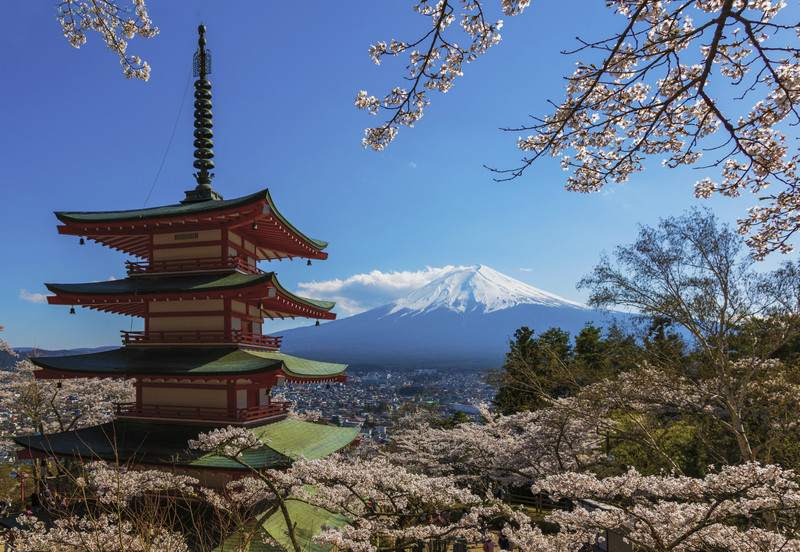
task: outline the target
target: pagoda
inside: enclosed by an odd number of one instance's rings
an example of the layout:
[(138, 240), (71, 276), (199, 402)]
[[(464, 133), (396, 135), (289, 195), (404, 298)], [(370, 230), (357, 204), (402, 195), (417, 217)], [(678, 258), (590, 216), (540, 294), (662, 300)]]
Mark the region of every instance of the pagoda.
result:
[(25, 450), (21, 456), (95, 458), (143, 466), (168, 466), (171, 471), (198, 477), (203, 485), (221, 486), (242, 474), (242, 467), (232, 461), (206, 453), (187, 450), (187, 441), (216, 427), (232, 425), (249, 428), (268, 445), (246, 451), (242, 459), (254, 468), (287, 468), (299, 455), (311, 459), (326, 456), (352, 443), (359, 428), (341, 428), (303, 422), (288, 416), (288, 402), (273, 400), (271, 390), (288, 382), (342, 382), (346, 366), (297, 358), (280, 352), (281, 338), (263, 335), (263, 320), (301, 317), (331, 321), (334, 303), (299, 297), (282, 286), (274, 273), (261, 270), (258, 262), (294, 258), (324, 260), (327, 243), (305, 236), (278, 211), (267, 189), (239, 198), (226, 200), (211, 187), (214, 164), (209, 53), (205, 47), (205, 27), (201, 25), (195, 61), (194, 162), (196, 185), (179, 204), (144, 209), (98, 212), (57, 212), (58, 233), (96, 242), (136, 258), (126, 262), (127, 277), (121, 280), (73, 284), (48, 284), (50, 304), (80, 307), (143, 318), (142, 331), (122, 331), (122, 348), (93, 354), (32, 358), (39, 378), (101, 377), (135, 379), (135, 401), (116, 405), (116, 420), (102, 425), (62, 433), (14, 438)]

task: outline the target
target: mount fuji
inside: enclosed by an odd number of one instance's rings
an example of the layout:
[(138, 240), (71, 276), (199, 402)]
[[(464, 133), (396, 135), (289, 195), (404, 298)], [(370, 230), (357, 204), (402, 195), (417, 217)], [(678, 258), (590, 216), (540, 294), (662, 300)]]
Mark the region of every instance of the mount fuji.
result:
[(390, 303), (356, 315), (318, 326), (302, 327), (283, 332), (283, 352), (317, 360), (346, 363), (354, 367), (457, 368), (482, 369), (502, 364), (509, 341), (518, 327), (527, 326), (539, 333), (551, 327), (559, 327), (574, 335), (588, 323), (603, 325), (609, 322), (605, 314), (580, 304), (538, 289), (482, 265), (476, 265), (451, 272)]

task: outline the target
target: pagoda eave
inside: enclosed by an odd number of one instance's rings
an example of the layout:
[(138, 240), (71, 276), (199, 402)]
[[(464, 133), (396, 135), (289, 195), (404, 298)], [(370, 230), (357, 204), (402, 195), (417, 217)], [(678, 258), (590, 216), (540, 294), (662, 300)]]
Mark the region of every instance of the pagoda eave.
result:
[(347, 374), (342, 374), (331, 376), (314, 378), (306, 377), (298, 377), (284, 372), (286, 379), (285, 381), (291, 383), (300, 383), (304, 384), (313, 383), (345, 383), (347, 380)]
[[(268, 317), (300, 317), (330, 320), (336, 319), (335, 313), (330, 312), (335, 303), (304, 298), (293, 294), (280, 285), (274, 273), (251, 274), (229, 273), (181, 276), (153, 277), (136, 276), (120, 280), (79, 284), (44, 284), (52, 294), (47, 299), (50, 304), (88, 307), (97, 310), (135, 316), (177, 316), (168, 310), (157, 313), (148, 313), (148, 304), (162, 303), (220, 299), (241, 302), (258, 309)], [(212, 310), (208, 311), (191, 311), (191, 316), (220, 316), (223, 312)]]
[[(222, 388), (228, 388), (231, 381), (238, 380), (245, 378), (251, 382), (247, 385), (255, 386), (275, 385), (278, 377), (283, 377), (285, 381), (289, 381), (293, 383), (306, 383), (311, 380), (289, 376), (280, 368), (275, 368), (267, 372), (225, 375), (215, 374), (168, 374), (111, 372), (71, 370), (65, 371), (49, 368), (45, 368), (38, 365), (35, 373), (36, 379), (47, 380), (61, 380), (75, 377), (86, 378), (136, 379), (151, 383), (162, 384), (166, 385), (173, 384), (183, 387), (190, 387), (194, 384), (202, 384), (202, 388), (209, 389), (217, 387)], [(343, 379), (334, 379), (340, 376), (332, 376), (327, 379), (313, 379), (314, 382), (321, 381), (342, 382), (346, 381), (346, 376), (342, 374)]]
[[(58, 226), (59, 233), (67, 235), (84, 236), (104, 245), (127, 252), (141, 258), (147, 255), (150, 236), (154, 233), (178, 230), (182, 232), (218, 229), (230, 229), (239, 230), (253, 241), (257, 248), (265, 252), (263, 260), (285, 257), (295, 257), (324, 260), (328, 255), (321, 250), (328, 246), (326, 242), (307, 237), (291, 225), (276, 209), (267, 189), (255, 194), (234, 200), (210, 201), (139, 210), (91, 213), (56, 212), (56, 215), (63, 224)], [(265, 254), (269, 251), (274, 251), (274, 255)]]
[[(59, 294), (54, 296), (47, 296), (48, 303), (52, 305), (73, 306), (83, 307), (104, 312), (129, 316), (143, 317), (147, 314), (146, 309), (147, 303), (201, 299), (221, 299), (232, 298), (227, 294), (213, 294), (121, 297), (117, 296), (109, 297), (93, 297)], [(276, 301), (272, 298), (264, 298), (263, 317), (271, 319), (293, 319), (297, 317), (325, 320), (336, 320), (336, 313), (294, 305), (288, 301)], [(184, 314), (188, 314), (195, 317), (200, 316), (220, 316), (218, 311), (192, 311)], [(158, 313), (165, 316), (170, 315), (175, 316), (175, 313)], [(256, 296), (251, 299), (251, 303), (260, 297)], [(255, 317), (246, 317), (250, 319), (258, 319)], [(240, 298), (239, 294), (233, 298)]]
[(182, 347), (169, 348), (149, 347), (126, 347), (91, 354), (31, 358), (32, 363), (39, 368), (36, 372), (37, 377), (52, 379), (64, 377), (163, 378), (191, 379), (207, 381), (233, 378), (274, 378), (280, 372), (292, 381), (341, 381), (332, 379), (343, 375), (346, 365), (305, 359), (274, 351), (244, 349), (235, 346), (217, 347)]
[[(210, 453), (187, 450), (187, 441), (197, 438), (198, 433), (211, 431), (218, 426), (208, 425), (158, 423), (147, 421), (116, 420), (102, 425), (47, 435), (15, 437), (13, 441), (29, 450), (31, 455), (44, 454), (55, 457), (93, 459), (124, 463), (132, 462), (138, 465), (167, 466), (183, 469), (222, 470), (237, 473), (250, 471), (236, 462)], [(287, 469), (296, 458), (317, 459), (333, 453), (349, 445), (358, 435), (360, 428), (342, 428), (304, 422), (290, 418), (252, 428), (258, 439), (264, 442), (264, 446), (246, 450), (240, 458), (246, 465), (256, 469)]]

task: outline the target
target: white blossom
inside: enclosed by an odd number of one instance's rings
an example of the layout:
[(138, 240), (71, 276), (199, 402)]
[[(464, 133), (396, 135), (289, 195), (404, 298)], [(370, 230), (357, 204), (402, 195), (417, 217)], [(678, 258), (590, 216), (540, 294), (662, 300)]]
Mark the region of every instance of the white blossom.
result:
[[(535, 117), (532, 124), (506, 130), (521, 133), (516, 144), (526, 155), (518, 167), (497, 171), (500, 180), (516, 178), (541, 156), (559, 157), (562, 168), (569, 173), (566, 189), (586, 193), (597, 191), (610, 182), (624, 182), (643, 169), (648, 156), (662, 157), (665, 167), (703, 164), (720, 168), (720, 178), (702, 177), (695, 185), (695, 196), (706, 198), (716, 194), (732, 197), (752, 193), (758, 202), (739, 221), (739, 231), (747, 236), (754, 258), (761, 259), (772, 251), (791, 252), (790, 237), (800, 225), (800, 180), (797, 173), (800, 148), (785, 132), (800, 122), (800, 58), (797, 23), (781, 1), (705, 0), (682, 2), (675, 0), (610, 0), (605, 4), (622, 17), (621, 31), (604, 40), (582, 41), (578, 52), (590, 59), (580, 61), (567, 82), (566, 95), (549, 116)], [(483, 13), (491, 3), (486, 0), (443, 0), (434, 5), (423, 0), (414, 9), (434, 23), (418, 41), (380, 42), (369, 50), (376, 64), (386, 56), (408, 55), (407, 77), (413, 84), (410, 90), (394, 91), (379, 99), (362, 92), (355, 105), (373, 115), (385, 110), (389, 118), (383, 125), (367, 129), (363, 145), (380, 151), (395, 138), (400, 125), (413, 126), (428, 103), (426, 90), (448, 91), (465, 65), (499, 41), (502, 22), (488, 23)], [(457, 8), (468, 46), (460, 47), (450, 41), (448, 28)], [(529, 5), (526, 1), (500, 0), (501, 8), (508, 15), (516, 15)]]
[[(431, 22), (432, 28), (415, 42), (405, 42), (392, 39), (388, 44), (382, 41), (369, 47), (369, 55), (373, 62), (379, 65), (385, 57), (408, 56), (407, 70), (412, 84), (411, 90), (396, 88), (379, 100), (362, 90), (357, 94), (355, 106), (376, 116), (383, 109), (392, 115), (384, 125), (366, 129), (362, 145), (379, 151), (386, 147), (395, 137), (401, 125), (412, 127), (422, 117), (424, 108), (430, 103), (425, 91), (447, 92), (452, 86), (455, 78), (462, 75), (462, 65), (471, 62), (501, 40), (499, 30), (503, 25), (502, 19), (493, 23), (486, 20), (483, 3), (479, 0), (441, 0), (433, 6), (428, 0), (421, 0), (412, 8)], [(530, 0), (502, 0), (501, 5), (502, 11), (508, 15), (520, 14), (529, 4)], [(467, 46), (459, 46), (450, 36), (457, 31), (448, 30), (457, 19)], [(454, 7), (458, 3), (461, 12), (456, 16)]]
[(128, 41), (137, 35), (143, 38), (149, 38), (158, 34), (158, 29), (152, 26), (144, 0), (129, 0), (130, 8), (121, 0), (58, 0), (57, 19), (61, 23), (63, 34), (74, 48), (78, 48), (87, 42), (86, 30), (97, 32), (110, 50), (119, 55), (125, 78), (137, 78), (147, 82), (150, 74), (150, 66), (136, 55), (126, 55)]
[(266, 443), (258, 439), (253, 432), (242, 427), (227, 426), (226, 428), (218, 428), (206, 433), (202, 433), (198, 435), (198, 440), (189, 440), (189, 447), (203, 451), (210, 451), (217, 452), (225, 456), (239, 458), (245, 450), (262, 447)]
[(17, 435), (31, 434), (38, 432), (45, 434), (98, 425), (114, 419), (115, 403), (134, 400), (133, 380), (117, 380), (109, 378), (66, 378), (62, 380), (36, 380), (36, 367), (30, 362), (25, 360), (17, 363), (15, 370), (0, 371), (0, 407), (11, 413), (16, 425)]

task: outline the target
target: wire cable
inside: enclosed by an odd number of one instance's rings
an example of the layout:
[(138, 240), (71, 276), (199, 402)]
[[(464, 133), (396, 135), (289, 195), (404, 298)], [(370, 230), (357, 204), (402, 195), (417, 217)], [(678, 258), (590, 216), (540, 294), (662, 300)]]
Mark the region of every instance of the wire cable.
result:
[(143, 205), (143, 209), (147, 205), (164, 165), (174, 138), (183, 108), (187, 92), (192, 78), (192, 75), (190, 71), (186, 84), (176, 119), (166, 150), (152, 185)]

